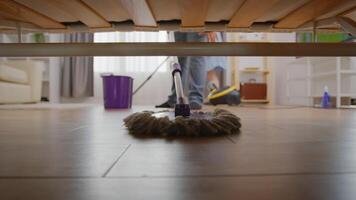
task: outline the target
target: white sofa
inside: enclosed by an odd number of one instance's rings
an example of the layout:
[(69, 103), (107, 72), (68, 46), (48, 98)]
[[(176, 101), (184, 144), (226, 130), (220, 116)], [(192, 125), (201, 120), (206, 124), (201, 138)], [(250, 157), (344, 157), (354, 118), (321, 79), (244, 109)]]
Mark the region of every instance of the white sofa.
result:
[(34, 61), (23, 60), (19, 61), (8, 61), (0, 62), (0, 104), (19, 103), (33, 103), (41, 101), (42, 79), (44, 66), (44, 62), (38, 61)]

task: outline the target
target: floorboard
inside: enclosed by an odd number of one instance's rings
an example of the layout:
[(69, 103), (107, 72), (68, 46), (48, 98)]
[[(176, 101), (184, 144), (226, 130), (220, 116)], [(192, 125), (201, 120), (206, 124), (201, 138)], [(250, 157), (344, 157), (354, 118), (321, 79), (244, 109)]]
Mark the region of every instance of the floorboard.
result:
[(139, 178), (117, 179), (106, 178), (104, 179), (72, 179), (68, 178), (60, 179), (0, 179), (0, 189), (2, 199), (40, 199), (61, 200), (65, 199), (86, 200), (95, 200), (99, 199), (112, 200), (122, 199), (139, 200), (145, 199), (149, 200), (162, 199), (179, 200), (177, 199), (192, 200), (200, 199), (209, 200), (221, 199), (228, 200), (244, 199), (261, 200), (274, 200), (278, 199), (287, 200), (314, 200), (318, 199), (327, 200), (354, 200), (356, 193), (355, 187), (356, 183), (356, 174), (342, 174), (338, 175), (314, 175), (280, 176), (218, 177), (199, 177), (177, 178)]
[[(354, 199), (356, 192), (356, 112), (352, 110), (320, 109), (301, 107), (269, 107), (263, 106), (221, 107), (230, 110), (241, 118), (242, 126), (240, 134), (218, 137), (176, 138), (139, 138), (128, 134), (122, 123), (122, 119), (129, 114), (138, 111), (152, 109), (152, 107), (135, 107), (130, 110), (116, 110), (106, 111), (100, 106), (61, 109), (60, 107), (35, 109), (3, 109), (0, 105), (0, 199), (155, 199), (159, 198), (164, 199), (289, 199)], [(204, 107), (208, 112), (215, 107)]]

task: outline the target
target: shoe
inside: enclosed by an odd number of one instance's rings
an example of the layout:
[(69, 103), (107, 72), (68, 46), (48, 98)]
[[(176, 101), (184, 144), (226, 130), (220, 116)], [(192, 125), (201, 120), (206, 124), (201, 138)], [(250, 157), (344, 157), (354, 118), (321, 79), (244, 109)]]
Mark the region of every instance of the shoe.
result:
[(202, 105), (196, 102), (191, 102), (190, 105), (190, 109), (193, 110), (198, 110), (202, 109)]
[(169, 101), (167, 101), (159, 105), (154, 106), (157, 108), (171, 108), (175, 107), (171, 105), (167, 102)]

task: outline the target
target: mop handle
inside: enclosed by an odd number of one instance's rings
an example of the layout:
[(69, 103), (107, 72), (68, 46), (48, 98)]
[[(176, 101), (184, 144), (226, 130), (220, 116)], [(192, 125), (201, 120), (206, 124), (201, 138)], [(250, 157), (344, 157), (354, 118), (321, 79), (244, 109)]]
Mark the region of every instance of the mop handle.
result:
[(177, 99), (177, 103), (180, 104), (187, 104), (187, 101), (184, 95), (182, 83), (181, 76), (181, 69), (179, 64), (177, 63), (173, 63), (172, 66), (172, 75), (174, 80), (176, 93)]
[(135, 89), (132, 95), (134, 95), (149, 81), (155, 74), (164, 63), (171, 57), (169, 56), (167, 57), (166, 58), (166, 59), (161, 62), (149, 76)]

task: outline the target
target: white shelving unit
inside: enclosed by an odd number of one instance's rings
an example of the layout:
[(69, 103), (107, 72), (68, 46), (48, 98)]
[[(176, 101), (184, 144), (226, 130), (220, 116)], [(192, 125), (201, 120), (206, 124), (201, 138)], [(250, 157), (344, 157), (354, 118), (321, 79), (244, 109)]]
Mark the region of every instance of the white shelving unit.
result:
[[(343, 88), (352, 89), (352, 79), (350, 76), (356, 75), (356, 66), (353, 66), (349, 57), (330, 57), (328, 58), (298, 58), (289, 64), (287, 74), (287, 96), (290, 102), (293, 99), (303, 99), (306, 104), (312, 107), (313, 97), (322, 96), (323, 84), (329, 87), (331, 96), (336, 96), (336, 107), (339, 108), (344, 107), (341, 103), (341, 97), (356, 97), (356, 92), (348, 92), (342, 91)], [(302, 91), (305, 87), (304, 94), (292, 95), (294, 88), (294, 93), (297, 90)], [(298, 85), (298, 82), (300, 87), (297, 89), (292, 85)]]
[[(268, 64), (268, 57), (234, 57), (231, 62), (233, 69), (237, 72), (235, 77), (232, 78), (236, 84), (236, 87), (239, 88), (240, 86), (240, 82), (247, 82), (248, 78), (253, 78), (257, 80), (257, 82), (266, 83), (267, 85), (267, 99), (245, 100), (242, 99), (242, 102), (251, 103), (270, 103), (271, 91), (272, 91), (270, 82), (270, 78), (269, 76), (271, 71)], [(237, 42), (269, 42), (268, 34), (264, 33), (230, 33), (231, 39), (230, 41)], [(257, 70), (251, 70), (247, 67), (257, 67)]]

